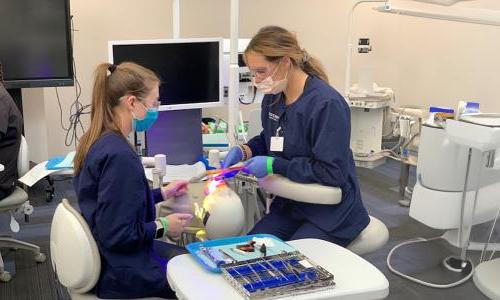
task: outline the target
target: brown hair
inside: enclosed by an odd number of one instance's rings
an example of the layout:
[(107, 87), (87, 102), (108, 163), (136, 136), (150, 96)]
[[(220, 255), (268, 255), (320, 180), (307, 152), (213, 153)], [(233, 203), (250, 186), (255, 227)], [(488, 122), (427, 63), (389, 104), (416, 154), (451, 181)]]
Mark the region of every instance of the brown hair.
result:
[(124, 62), (118, 65), (106, 63), (101, 63), (96, 69), (94, 75), (94, 83), (92, 97), (91, 119), (90, 128), (83, 135), (80, 140), (74, 162), (74, 171), (76, 175), (82, 168), (85, 158), (93, 144), (98, 140), (103, 133), (109, 131), (121, 134), (117, 119), (114, 114), (113, 110), (120, 102), (120, 98), (126, 95), (131, 95), (135, 96), (139, 99), (144, 99), (152, 89), (154, 83), (160, 83), (159, 79), (153, 71), (131, 62)]
[(317, 59), (309, 55), (306, 50), (300, 48), (296, 36), (289, 31), (279, 26), (267, 26), (260, 29), (256, 35), (252, 39), (246, 49), (245, 54), (251, 51), (264, 55), (267, 60), (274, 62), (285, 56), (290, 57), (293, 64), (303, 70), (307, 74), (316, 76), (328, 83), (329, 81), (322, 65)]

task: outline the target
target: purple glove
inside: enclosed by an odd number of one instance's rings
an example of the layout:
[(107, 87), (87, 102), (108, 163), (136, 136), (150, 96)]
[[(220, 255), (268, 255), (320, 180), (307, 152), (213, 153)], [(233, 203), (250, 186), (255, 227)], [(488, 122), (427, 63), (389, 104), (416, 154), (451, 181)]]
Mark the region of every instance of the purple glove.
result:
[(220, 168), (224, 169), (229, 167), (239, 162), (243, 159), (243, 154), (242, 150), (239, 146), (235, 146), (231, 148), (223, 161)]
[(245, 167), (241, 170), (246, 173), (251, 174), (258, 178), (261, 178), (273, 173), (272, 166), (274, 159), (273, 157), (265, 156), (256, 156), (245, 162)]

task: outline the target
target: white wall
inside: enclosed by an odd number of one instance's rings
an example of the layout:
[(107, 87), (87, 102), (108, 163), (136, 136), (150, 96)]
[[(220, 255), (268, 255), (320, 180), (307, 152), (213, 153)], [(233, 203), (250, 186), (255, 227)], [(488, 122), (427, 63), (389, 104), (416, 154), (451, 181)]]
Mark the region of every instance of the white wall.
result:
[(46, 147), (48, 138), (47, 121), (45, 110), (44, 89), (40, 88), (35, 88), (31, 89), (22, 89), (23, 105), (24, 125), (25, 135), (28, 145), (30, 160), (38, 162), (46, 160), (48, 155), (48, 148)]
[[(442, 105), (456, 107), (458, 100), (476, 100), (481, 102), (481, 110), (488, 112), (500, 111), (500, 103), (496, 98), (496, 87), (500, 81), (500, 74), (498, 70), (500, 59), (498, 54), (500, 27), (470, 24), (377, 13), (365, 8), (356, 19), (356, 30), (359, 35), (367, 35), (373, 39), (374, 50), (367, 58), (354, 53), (353, 71), (359, 69), (362, 64), (368, 61), (375, 66), (375, 81), (395, 89), (399, 105), (413, 105), (427, 109), (431, 105)], [(500, 1), (490, 0), (478, 0), (455, 5), (461, 7), (486, 8), (500, 10)], [(409, 1), (392, 1), (402, 6), (432, 10), (434, 5), (416, 4)], [(370, 23), (362, 22), (363, 17)]]
[[(86, 104), (90, 103), (94, 69), (99, 63), (108, 61), (107, 40), (171, 38), (172, 34), (171, 2), (163, 0), (136, 1), (132, 0), (72, 0), (70, 4), (76, 31), (74, 35), (74, 55), (76, 63), (77, 75), (82, 87), (81, 103)], [(55, 92), (55, 88), (23, 90), (23, 101), (27, 139), (30, 146), (30, 159), (37, 162), (42, 161), (55, 155), (60, 155), (73, 150), (75, 146), (65, 147), (65, 140), (66, 132), (60, 127), (60, 115)], [(63, 121), (66, 127), (69, 125), (68, 121), (70, 106), (75, 98), (75, 87), (70, 87), (58, 88), (63, 112)], [(89, 119), (87, 115), (82, 119), (85, 127), (88, 123)]]
[[(500, 82), (500, 57), (497, 53), (500, 45), (500, 27), (466, 24), (377, 13), (371, 9), (372, 4), (362, 4), (356, 11), (352, 38), (367, 37), (371, 39), (374, 50), (368, 55), (353, 54), (352, 78), (356, 81), (358, 68), (370, 65), (374, 70), (374, 79), (379, 85), (392, 87), (396, 93), (398, 105), (411, 105), (426, 108), (430, 105), (443, 105), (455, 107), (458, 100), (480, 100), (482, 110), (489, 112), (500, 111), (500, 103), (496, 98), (496, 88)], [(131, 0), (71, 0), (71, 7), (76, 27), (74, 51), (78, 74), (83, 89), (82, 102), (89, 103), (92, 83), (92, 72), (98, 63), (107, 60), (107, 41), (115, 39), (136, 39), (167, 38), (172, 37), (171, 2), (166, 0), (135, 1)], [(323, 62), (330, 77), (331, 84), (339, 90), (343, 90), (344, 80), (348, 14), (352, 1), (342, 0), (240, 0), (240, 37), (250, 37), (262, 26), (273, 24), (283, 26), (297, 33), (301, 45)], [(53, 87), (39, 92), (23, 92), (28, 141), (31, 135), (42, 141), (32, 153), (32, 160), (36, 161), (69, 151), (64, 145), (64, 132), (59, 125), (59, 111)], [(209, 37), (216, 36), (229, 37), (229, 10), (230, 0), (181, 0), (181, 37)], [(500, 10), (500, 0), (478, 0), (463, 3), (456, 6), (496, 9)], [(64, 115), (66, 119), (70, 104), (74, 99), (74, 88), (60, 88)], [(394, 0), (393, 4), (433, 9), (433, 5)], [(204, 110), (205, 115), (214, 113), (224, 118), (227, 114), (225, 109)], [(47, 142), (43, 145), (45, 135)], [(45, 118), (45, 124), (40, 123)]]

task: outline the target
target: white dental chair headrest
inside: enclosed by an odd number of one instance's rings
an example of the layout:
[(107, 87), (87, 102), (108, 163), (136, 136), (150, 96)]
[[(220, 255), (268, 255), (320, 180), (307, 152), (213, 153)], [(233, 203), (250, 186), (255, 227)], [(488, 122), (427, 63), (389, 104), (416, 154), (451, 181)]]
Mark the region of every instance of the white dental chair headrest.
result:
[(340, 188), (326, 186), (314, 183), (315, 184), (306, 184), (294, 182), (285, 177), (276, 174), (272, 174), (260, 179), (258, 184), (268, 192), (285, 198), (291, 199), (295, 201), (316, 204), (337, 204), (341, 202), (342, 198), (342, 192)]

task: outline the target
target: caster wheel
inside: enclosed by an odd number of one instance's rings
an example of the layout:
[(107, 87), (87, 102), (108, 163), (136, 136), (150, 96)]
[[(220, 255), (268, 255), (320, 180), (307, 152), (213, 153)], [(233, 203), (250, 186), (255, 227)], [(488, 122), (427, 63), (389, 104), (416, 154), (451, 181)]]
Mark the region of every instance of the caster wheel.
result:
[(42, 263), (46, 261), (46, 257), (45, 254), (41, 253), (37, 254), (36, 254), (34, 258), (37, 263)]
[(28, 204), (26, 205), (25, 205), (23, 210), (25, 215), (29, 215), (28, 216), (32, 214), (34, 210), (34, 207), (32, 205)]
[(9, 282), (12, 278), (11, 274), (9, 272), (5, 271), (1, 273), (0, 274), (0, 281), (3, 282)]

